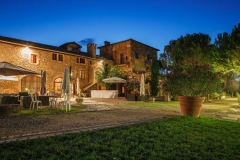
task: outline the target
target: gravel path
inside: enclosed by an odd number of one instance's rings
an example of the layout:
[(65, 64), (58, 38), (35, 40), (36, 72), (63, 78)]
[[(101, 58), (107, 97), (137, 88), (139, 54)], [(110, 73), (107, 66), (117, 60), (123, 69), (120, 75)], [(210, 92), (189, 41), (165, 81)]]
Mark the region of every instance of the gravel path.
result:
[(101, 126), (106, 126), (119, 123), (125, 124), (128, 122), (134, 122), (134, 123), (146, 121), (163, 118), (170, 117), (181, 114), (178, 112), (168, 111), (164, 110), (144, 108), (133, 107), (129, 109), (123, 107), (122, 109), (117, 108), (107, 109), (99, 111), (93, 111), (93, 107), (90, 107), (88, 111), (82, 111), (75, 113), (71, 113), (51, 115), (32, 115), (28, 116), (6, 117), (0, 117), (0, 129), (1, 127), (0, 136), (0, 142), (2, 143), (9, 139), (15, 139), (13, 138), (29, 135), (36, 135), (40, 133), (49, 133), (58, 131), (62, 133), (64, 130), (68, 130), (85, 128), (89, 128), (89, 129)]

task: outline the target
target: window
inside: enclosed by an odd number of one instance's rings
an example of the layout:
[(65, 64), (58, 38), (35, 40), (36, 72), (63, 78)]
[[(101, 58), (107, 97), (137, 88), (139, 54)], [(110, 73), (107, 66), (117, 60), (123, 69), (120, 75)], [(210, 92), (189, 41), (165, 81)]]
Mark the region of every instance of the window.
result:
[(150, 61), (150, 56), (151, 55), (147, 54), (147, 61)]
[(123, 52), (122, 54), (121, 52), (120, 57), (120, 64), (124, 64), (124, 57), (125, 57)]
[(52, 53), (52, 60), (64, 61), (63, 60), (63, 55), (61, 54)]
[(59, 54), (58, 56), (58, 60), (61, 61), (63, 61), (63, 55)]
[(92, 65), (92, 61), (89, 61), (89, 65)]
[(134, 57), (137, 59), (139, 59), (139, 56), (137, 52), (136, 51)]
[(72, 48), (73, 53), (74, 52), (78, 52), (78, 48)]
[(57, 54), (53, 53), (52, 56), (52, 60), (57, 60)]
[(76, 58), (76, 63), (80, 63), (85, 64), (85, 59), (83, 58)]
[(80, 79), (85, 79), (85, 70), (81, 70), (80, 73)]
[(80, 63), (86, 64), (85, 63), (85, 59), (84, 58), (80, 58)]
[(68, 46), (67, 49), (69, 51), (78, 52), (78, 48)]
[(31, 54), (31, 63), (37, 63), (37, 55), (33, 54)]

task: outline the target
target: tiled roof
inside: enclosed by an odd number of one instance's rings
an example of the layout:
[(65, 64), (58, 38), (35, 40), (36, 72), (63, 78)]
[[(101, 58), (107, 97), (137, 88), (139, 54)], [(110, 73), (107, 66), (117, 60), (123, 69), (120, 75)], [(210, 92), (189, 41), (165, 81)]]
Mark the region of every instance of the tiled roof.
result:
[(156, 50), (158, 51), (160, 50), (155, 48), (140, 42), (130, 38), (131, 39), (129, 39), (122, 41), (114, 43), (104, 46), (97, 47), (99, 48), (99, 49), (103, 47), (105, 47), (111, 45), (117, 44), (123, 42), (130, 41), (128, 40), (133, 41), (134, 41), (143, 45), (147, 46)]
[(81, 52), (77, 53), (70, 51), (67, 50), (56, 46), (48, 45), (34, 42), (23, 40), (18, 39), (14, 38), (7, 37), (3, 36), (0, 36), (0, 41), (6, 42), (7, 43), (11, 43), (27, 46), (31, 47), (45, 50), (49, 50), (59, 52), (64, 52), (66, 54), (71, 54), (83, 56), (87, 57), (91, 57), (92, 58), (90, 55), (85, 52)]

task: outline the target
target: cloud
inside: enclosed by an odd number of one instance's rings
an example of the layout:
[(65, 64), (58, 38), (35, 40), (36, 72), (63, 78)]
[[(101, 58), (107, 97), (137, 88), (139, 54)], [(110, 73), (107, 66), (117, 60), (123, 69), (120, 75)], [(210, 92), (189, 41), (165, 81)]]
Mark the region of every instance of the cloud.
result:
[(80, 40), (79, 43), (84, 46), (88, 44), (89, 42), (94, 43), (95, 41), (95, 39), (93, 38), (87, 38)]

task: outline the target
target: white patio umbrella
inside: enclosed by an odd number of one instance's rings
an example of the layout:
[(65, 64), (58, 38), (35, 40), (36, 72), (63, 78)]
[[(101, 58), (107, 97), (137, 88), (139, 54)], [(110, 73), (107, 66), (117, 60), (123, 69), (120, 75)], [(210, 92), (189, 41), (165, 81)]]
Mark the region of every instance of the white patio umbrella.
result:
[(103, 82), (108, 83), (126, 83), (126, 80), (118, 77), (111, 77), (109, 78), (103, 79)]
[(71, 94), (70, 89), (70, 75), (68, 67), (66, 66), (64, 70), (64, 71), (61, 89), (61, 97), (64, 98), (63, 103), (64, 106), (65, 104), (66, 110), (66, 112), (68, 107), (70, 111), (71, 107), (70, 109), (70, 92)]
[(16, 76), (6, 76), (0, 75), (0, 80), (5, 80), (14, 81), (18, 81), (18, 77)]
[(140, 88), (140, 95), (145, 95), (145, 74), (143, 74), (141, 75)]

